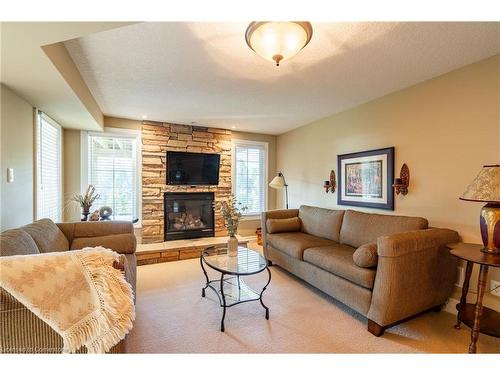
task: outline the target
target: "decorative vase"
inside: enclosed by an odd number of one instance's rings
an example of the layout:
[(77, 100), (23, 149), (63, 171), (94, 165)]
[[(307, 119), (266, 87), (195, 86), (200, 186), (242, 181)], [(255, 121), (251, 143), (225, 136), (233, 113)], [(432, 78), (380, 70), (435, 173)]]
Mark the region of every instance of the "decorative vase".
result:
[(82, 212), (82, 216), (83, 216), (81, 220), (82, 222), (84, 221), (88, 221), (88, 215), (90, 214), (90, 210), (86, 209), (83, 209)]
[(238, 252), (238, 240), (234, 235), (229, 237), (227, 245), (227, 254), (232, 257), (237, 256)]

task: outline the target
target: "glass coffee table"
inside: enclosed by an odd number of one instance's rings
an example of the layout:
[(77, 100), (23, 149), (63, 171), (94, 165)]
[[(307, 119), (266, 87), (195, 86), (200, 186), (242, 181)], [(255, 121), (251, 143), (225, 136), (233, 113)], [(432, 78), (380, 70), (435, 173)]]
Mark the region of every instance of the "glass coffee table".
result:
[[(224, 321), (226, 313), (226, 308), (245, 302), (255, 301), (259, 301), (265, 310), (265, 318), (269, 320), (269, 308), (263, 303), (262, 296), (271, 280), (271, 273), (268, 267), (268, 262), (260, 253), (243, 247), (239, 247), (237, 256), (231, 257), (227, 255), (227, 248), (211, 246), (205, 249), (200, 256), (200, 264), (206, 279), (206, 285), (202, 289), (202, 297), (205, 297), (205, 291), (208, 287), (215, 292), (223, 309), (221, 324), (221, 332), (224, 332)], [(260, 293), (255, 291), (245, 284), (241, 277), (260, 273), (265, 270), (268, 272), (268, 280)], [(205, 265), (221, 274), (220, 279), (210, 280), (206, 271)]]

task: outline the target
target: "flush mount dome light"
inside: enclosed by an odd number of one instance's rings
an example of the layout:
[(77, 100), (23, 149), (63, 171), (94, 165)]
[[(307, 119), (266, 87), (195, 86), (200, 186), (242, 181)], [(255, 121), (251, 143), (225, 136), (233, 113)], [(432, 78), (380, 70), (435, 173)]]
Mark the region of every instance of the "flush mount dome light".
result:
[(265, 22), (252, 22), (248, 27), (245, 35), (248, 46), (260, 56), (268, 60), (276, 62), (276, 66), (279, 66), (280, 62), (294, 56), (308, 44), (312, 36), (312, 25), (308, 22), (277, 22), (267, 21)]

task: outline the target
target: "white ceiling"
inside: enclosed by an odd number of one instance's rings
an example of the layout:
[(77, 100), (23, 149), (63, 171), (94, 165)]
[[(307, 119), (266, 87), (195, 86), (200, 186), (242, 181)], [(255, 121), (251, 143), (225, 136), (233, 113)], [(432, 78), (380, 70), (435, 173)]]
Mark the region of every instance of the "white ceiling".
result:
[(424, 23), (312, 23), (314, 32), (310, 44), (296, 56), (277, 67), (256, 55), (246, 44), (244, 35), (247, 23), (165, 23), (142, 23), (88, 35), (65, 42), (66, 46), (94, 97), (105, 115), (137, 119), (145, 115), (151, 120), (189, 123), (261, 133), (278, 134), (477, 61), (500, 53), (500, 23)]

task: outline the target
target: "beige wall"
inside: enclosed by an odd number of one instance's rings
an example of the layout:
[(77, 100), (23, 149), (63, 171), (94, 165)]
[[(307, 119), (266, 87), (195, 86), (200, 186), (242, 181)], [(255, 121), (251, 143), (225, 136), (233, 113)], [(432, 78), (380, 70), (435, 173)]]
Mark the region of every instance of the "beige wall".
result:
[[(64, 135), (64, 177), (65, 197), (69, 198), (76, 192), (80, 191), (81, 179), (80, 132), (75, 130), (65, 130)], [(268, 173), (269, 179), (272, 179), (276, 173), (276, 136), (232, 131), (232, 139), (256, 141), (268, 143)], [(104, 126), (112, 128), (122, 128), (127, 129), (140, 130), (142, 121), (104, 116)], [(256, 228), (260, 226), (260, 220), (250, 219), (246, 219), (240, 225), (239, 234), (246, 236), (255, 235)], [(65, 220), (70, 221), (79, 219), (79, 212), (75, 210), (73, 205), (66, 205), (65, 216)], [(276, 208), (276, 190), (268, 188), (268, 208), (272, 209)]]
[[(232, 131), (232, 139), (237, 140), (244, 140), (260, 142), (268, 142), (268, 183), (276, 174), (276, 145), (277, 137), (273, 135), (268, 135), (251, 133)], [(240, 223), (238, 230), (238, 234), (245, 236), (251, 236), (255, 235), (256, 230), (260, 225), (260, 218), (255, 219), (243, 219)], [(267, 191), (268, 209), (276, 209), (276, 190), (271, 188), (267, 187)]]
[[(33, 179), (34, 168), (33, 170), (34, 150), (33, 139), (34, 135), (33, 108), (30, 104), (1, 83), (1, 122), (0, 143), (1, 153), (0, 157), (1, 181), (1, 198), (0, 202), (1, 218), (0, 229), (3, 230), (20, 226), (33, 221), (34, 208)], [(7, 184), (7, 168), (14, 168), (14, 182)]]
[[(432, 226), (453, 228), (458, 231), (464, 241), (480, 243), (480, 236), (478, 222), (481, 203), (465, 202), (457, 199), (484, 164), (500, 163), (500, 56), (488, 59), (424, 82), (278, 136), (277, 153), (277, 167), (285, 173), (289, 187), (290, 206), (295, 207), (304, 204), (333, 208), (337, 207), (337, 194), (326, 194), (322, 187), (332, 168), (337, 172), (337, 155), (352, 152), (395, 146), (395, 168), (397, 176), (403, 162), (409, 166), (411, 178), (408, 196), (395, 196), (395, 212), (377, 210), (381, 213), (422, 216), (427, 218)], [(490, 273), (496, 280), (500, 280), (500, 270), (492, 269)], [(500, 307), (499, 299), (492, 297), (488, 300)], [(369, 209), (350, 207), (365, 211), (378, 211)]]
[(63, 193), (64, 221), (77, 221), (81, 218), (80, 209), (76, 202), (71, 201), (71, 198), (76, 194), (81, 193), (81, 140), (81, 132), (77, 130), (65, 129), (63, 133)]

